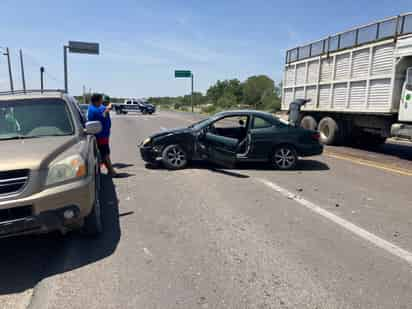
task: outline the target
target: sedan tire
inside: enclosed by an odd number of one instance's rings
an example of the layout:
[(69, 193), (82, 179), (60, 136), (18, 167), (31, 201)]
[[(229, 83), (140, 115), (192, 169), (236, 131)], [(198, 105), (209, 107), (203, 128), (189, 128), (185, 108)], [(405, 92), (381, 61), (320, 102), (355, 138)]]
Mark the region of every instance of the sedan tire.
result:
[(286, 145), (282, 145), (278, 147), (277, 147), (273, 153), (272, 158), (272, 163), (277, 169), (282, 170), (290, 170), (295, 168), (298, 160), (298, 157), (296, 151), (292, 146)]
[(162, 153), (162, 161), (164, 165), (167, 169), (173, 170), (177, 170), (185, 168), (187, 166), (188, 160), (187, 154), (185, 150), (179, 145), (175, 144), (171, 145), (169, 145), (165, 147)]

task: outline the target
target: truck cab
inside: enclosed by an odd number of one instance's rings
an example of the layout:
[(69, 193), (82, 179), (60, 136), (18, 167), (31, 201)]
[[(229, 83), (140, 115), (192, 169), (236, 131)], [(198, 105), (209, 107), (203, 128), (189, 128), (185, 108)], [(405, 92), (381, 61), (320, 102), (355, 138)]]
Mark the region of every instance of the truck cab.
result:
[(411, 122), (412, 124), (412, 67), (409, 67), (407, 70), (405, 81), (403, 85), (400, 105), (399, 112), (399, 121)]

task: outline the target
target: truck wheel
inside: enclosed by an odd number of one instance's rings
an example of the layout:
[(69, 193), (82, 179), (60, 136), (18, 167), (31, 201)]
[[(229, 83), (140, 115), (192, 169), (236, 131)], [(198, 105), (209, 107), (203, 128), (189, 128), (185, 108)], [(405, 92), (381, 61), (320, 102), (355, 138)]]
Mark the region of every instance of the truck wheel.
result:
[(305, 129), (312, 130), (316, 131), (317, 129), (317, 122), (313, 116), (308, 115), (303, 117), (300, 123), (300, 126)]
[(329, 117), (323, 117), (319, 123), (318, 129), (320, 133), (320, 142), (327, 145), (332, 145), (337, 143), (338, 141), (340, 132), (339, 131), (339, 127), (337, 123), (333, 118)]

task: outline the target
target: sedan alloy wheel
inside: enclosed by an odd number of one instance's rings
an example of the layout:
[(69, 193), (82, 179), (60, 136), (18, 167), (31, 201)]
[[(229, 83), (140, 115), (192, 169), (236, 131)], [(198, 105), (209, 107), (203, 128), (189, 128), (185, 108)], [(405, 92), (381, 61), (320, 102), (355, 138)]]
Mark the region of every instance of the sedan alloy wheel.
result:
[(168, 145), (163, 151), (163, 162), (167, 168), (177, 170), (175, 169), (180, 169), (184, 168), (187, 164), (187, 156), (185, 151), (178, 145)]
[(287, 170), (291, 169), (295, 167), (297, 162), (297, 158), (296, 151), (292, 148), (288, 146), (282, 146), (275, 150), (273, 157), (273, 161), (276, 167), (283, 170)]

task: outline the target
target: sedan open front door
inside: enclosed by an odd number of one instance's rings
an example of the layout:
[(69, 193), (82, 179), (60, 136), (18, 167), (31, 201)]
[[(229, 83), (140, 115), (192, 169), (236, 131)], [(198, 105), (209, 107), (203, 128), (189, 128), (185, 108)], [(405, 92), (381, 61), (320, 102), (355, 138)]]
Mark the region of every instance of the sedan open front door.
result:
[(235, 165), (236, 159), (236, 150), (238, 146), (238, 140), (234, 138), (227, 137), (210, 133), (206, 133), (203, 139), (204, 146), (206, 147), (206, 152), (208, 161), (224, 167), (231, 168)]

